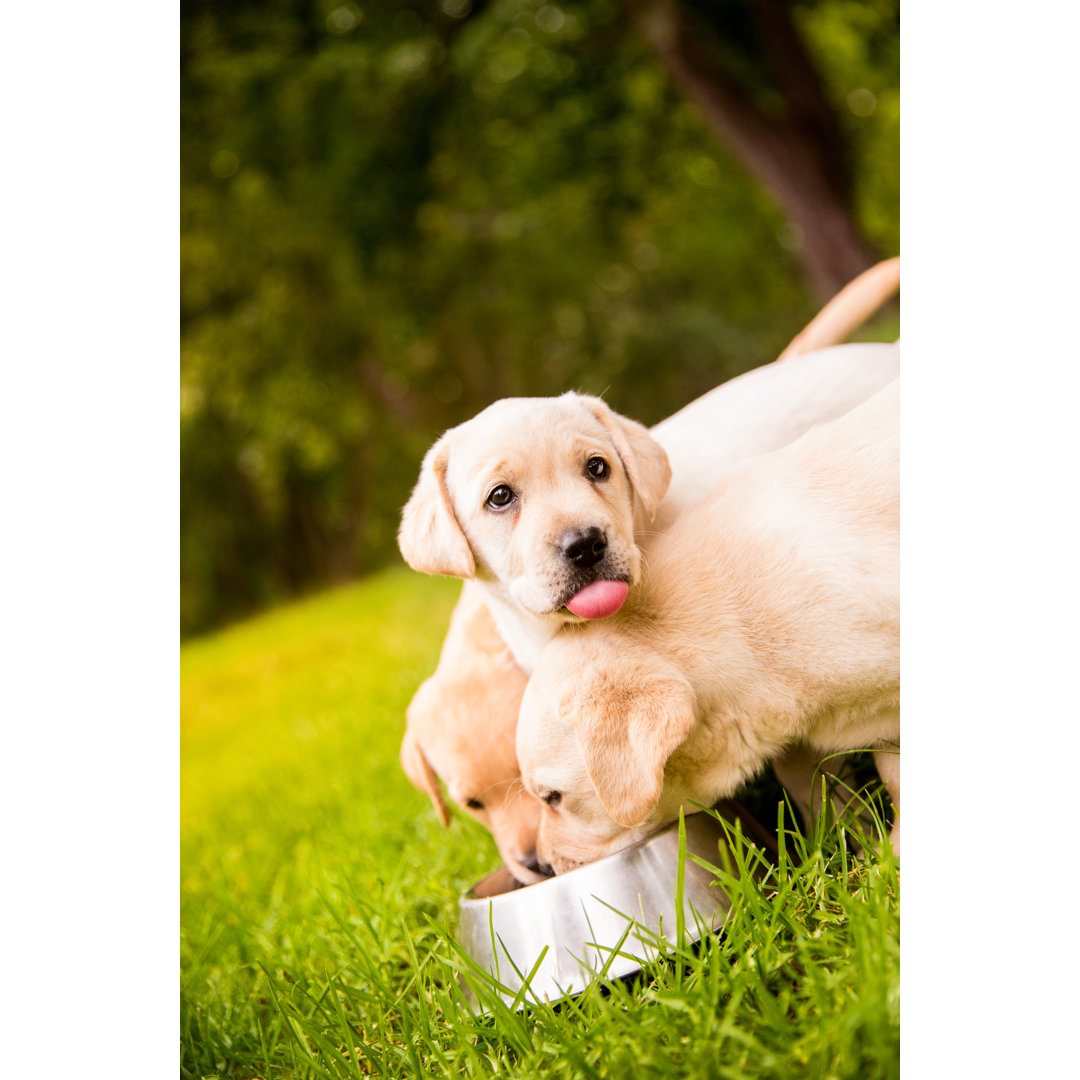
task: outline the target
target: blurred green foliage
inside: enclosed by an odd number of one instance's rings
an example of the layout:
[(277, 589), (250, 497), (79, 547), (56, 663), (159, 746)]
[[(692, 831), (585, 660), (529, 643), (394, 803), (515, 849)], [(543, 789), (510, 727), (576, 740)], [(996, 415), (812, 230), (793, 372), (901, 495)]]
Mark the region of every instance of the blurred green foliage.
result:
[[(396, 524), (425, 450), (440, 433), (500, 397), (580, 391), (602, 394), (618, 410), (651, 424), (721, 381), (772, 358), (818, 307), (801, 277), (797, 235), (766, 191), (709, 131), (695, 106), (682, 97), (614, 0), (387, 0), (362, 5), (308, 0), (215, 1), (182, 5), (182, 353), (181, 362), (182, 632), (196, 633), (316, 586), (349, 578), (396, 559)], [(796, 7), (797, 22), (818, 63), (849, 146), (859, 223), (882, 255), (898, 251), (898, 45), (896, 3), (828, 0)]]

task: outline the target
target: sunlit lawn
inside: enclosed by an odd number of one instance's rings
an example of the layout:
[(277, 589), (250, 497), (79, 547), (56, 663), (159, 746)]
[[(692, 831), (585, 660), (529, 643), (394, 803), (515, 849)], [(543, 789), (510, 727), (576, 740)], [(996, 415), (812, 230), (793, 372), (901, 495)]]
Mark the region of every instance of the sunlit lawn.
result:
[(763, 886), (747, 885), (739, 895), (725, 941), (605, 994), (590, 992), (569, 1007), (476, 1017), (459, 1001), (451, 942), (458, 893), (497, 863), (494, 846), (481, 828), (459, 814), (448, 832), (402, 775), (397, 758), (405, 707), (417, 685), (433, 668), (458, 585), (401, 570), (290, 607), (184, 647), (182, 658), (182, 1072), (185, 1077), (503, 1076), (870, 1077), (898, 1075), (899, 943), (898, 872), (889, 854), (866, 866), (850, 860), (831, 831), (800, 865), (787, 861)]

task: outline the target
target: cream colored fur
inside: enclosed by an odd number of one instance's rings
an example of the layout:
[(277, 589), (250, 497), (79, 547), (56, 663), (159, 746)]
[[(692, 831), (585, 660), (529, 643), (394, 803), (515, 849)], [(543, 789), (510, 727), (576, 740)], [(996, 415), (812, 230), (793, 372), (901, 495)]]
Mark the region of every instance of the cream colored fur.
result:
[[(511, 659), (489, 612), (490, 596), (476, 580), (467, 580), (449, 628), (438, 667), (418, 691), (408, 709), (406, 738), (401, 759), (413, 784), (429, 795), (445, 825), (450, 821), (437, 780), (441, 777), (454, 801), (491, 830), (501, 854), (520, 881), (540, 880), (534, 855), (542, 805), (522, 792), (513, 746), (518, 710), (527, 677)], [(899, 370), (899, 349), (893, 345), (840, 346), (784, 365), (771, 364), (754, 379), (744, 376), (718, 387), (654, 429), (680, 465), (657, 516), (658, 529), (641, 538), (646, 553), (655, 535), (713, 487), (725, 469), (791, 442), (819, 420), (827, 420), (869, 396), (885, 376)], [(772, 764), (806, 821), (811, 811), (811, 783), (819, 756), (794, 746)], [(470, 798), (483, 802), (481, 812), (467, 808)]]
[[(782, 360), (747, 373), (715, 389), (649, 431), (612, 410), (598, 398), (569, 393), (557, 398), (503, 399), (443, 435), (426, 454), (416, 486), (403, 511), (398, 540), (405, 562), (421, 572), (476, 579), (481, 583), (500, 632), (524, 670), (531, 673), (541, 649), (562, 626), (580, 621), (563, 606), (582, 587), (595, 579), (639, 580), (640, 541), (645, 532), (662, 530), (709, 491), (720, 468), (789, 443), (813, 425), (842, 415), (898, 375), (899, 349), (888, 345), (833, 347), (899, 288), (899, 260), (894, 258), (865, 273), (842, 290), (785, 350)], [(588, 527), (602, 529), (608, 545), (602, 562), (585, 570), (571, 565), (560, 551), (560, 540), (568, 531)], [(600, 456), (611, 472), (599, 482), (586, 474), (586, 462)], [(512, 504), (492, 507), (488, 497), (502, 485), (513, 491)]]
[[(501, 632), (526, 671), (543, 645), (562, 624), (575, 619), (563, 605), (595, 577), (637, 581), (641, 561), (634, 530), (649, 526), (671, 478), (667, 455), (642, 425), (615, 414), (602, 400), (570, 392), (558, 398), (506, 399), (496, 402), (467, 423), (446, 433), (427, 454), (418, 484), (403, 514), (398, 544), (410, 566), (425, 571), (479, 579)], [(608, 546), (601, 564), (583, 571), (561, 556), (560, 537), (588, 525), (603, 530)], [(514, 492), (513, 504), (501, 509), (487, 505), (488, 496), (502, 485)], [(595, 481), (586, 474), (586, 463), (597, 456), (611, 469), (605, 478)]]
[[(533, 617), (515, 605), (509, 585), (491, 580), (491, 567), (483, 580), (466, 581), (435, 672), (419, 689), (410, 706), (401, 756), (407, 776), (430, 797), (445, 826), (450, 818), (438, 781), (441, 776), (452, 799), (490, 828), (503, 857), (523, 882), (540, 879), (532, 869), (541, 804), (522, 794), (513, 743), (525, 675), (508, 667), (503, 638), (514, 643), (517, 661), (528, 669), (570, 613)], [(639, 547), (705, 496), (724, 469), (793, 441), (812, 426), (841, 415), (897, 376), (900, 354), (895, 346), (867, 345), (822, 348), (807, 356), (794, 341), (783, 361), (767, 365), (720, 385), (647, 433), (665, 452), (675, 472), (652, 526), (634, 536)], [(400, 540), (404, 557), (419, 571), (470, 577), (478, 572), (473, 544), (480, 553), (481, 570), (504, 554), (512, 571), (518, 567), (516, 552), (500, 553), (498, 534), (491, 540), (496, 554), (485, 557), (483, 513), (469, 494), (470, 463), (482, 455), (485, 438), (504, 448), (503, 458), (528, 462), (549, 444), (535, 438), (545, 427), (545, 408), (570, 426), (610, 440), (618, 456), (632, 461), (626, 477), (646, 490), (640, 514), (647, 518), (661, 473), (637, 426), (578, 395), (555, 399), (522, 399), (501, 403), (441, 438), (426, 456), (420, 479), (403, 516)], [(864, 275), (832, 300), (811, 326), (825, 322), (835, 342), (846, 336), (895, 284)], [(773, 764), (805, 816), (810, 808), (814, 760), (804, 749), (794, 748)], [(654, 471), (636, 465), (633, 445), (643, 446)], [(479, 599), (500, 616), (499, 631)], [(815, 334), (816, 345), (832, 344), (825, 335)], [(482, 810), (468, 807), (469, 800), (482, 802)], [(462, 527), (477, 516), (482, 524)]]
[[(899, 384), (897, 380), (845, 417), (814, 429), (793, 444), (730, 472), (710, 498), (685, 514), (651, 546), (644, 578), (623, 612), (598, 624), (565, 630), (547, 647), (525, 692), (517, 732), (517, 754), (524, 785), (544, 803), (537, 853), (560, 873), (625, 845), (679, 814), (730, 795), (765, 764), (800, 740), (818, 753), (899, 743)], [(898, 804), (898, 756), (882, 773)]]
[[(649, 431), (607, 409), (600, 400), (570, 393), (554, 399), (505, 399), (443, 436), (426, 457), (421, 477), (404, 512), (398, 541), (409, 565), (425, 572), (477, 578), (500, 632), (524, 670), (531, 671), (543, 646), (566, 624), (581, 622), (562, 606), (586, 581), (559, 557), (557, 538), (574, 526), (594, 525), (604, 531), (609, 541), (601, 576), (625, 578), (635, 586), (640, 576), (641, 542), (645, 536), (666, 529), (684, 510), (702, 500), (725, 467), (789, 443), (813, 425), (841, 416), (899, 374), (899, 347), (893, 344), (841, 345), (762, 367), (723, 384)], [(517, 494), (517, 505), (498, 512), (484, 506), (489, 493), (503, 483)], [(583, 464), (596, 454), (612, 464), (611, 478), (601, 484), (586, 478)]]
[(452, 618), (436, 671), (421, 686), (407, 709), (407, 727), (401, 750), (401, 764), (415, 787), (429, 795), (444, 826), (449, 824), (449, 815), (438, 780), (444, 780), (449, 798), (491, 831), (504, 861), (521, 882), (539, 878), (534, 864), (539, 807), (520, 787), (515, 750), (516, 719), (527, 679), (499, 636), (476, 582), (466, 582)]

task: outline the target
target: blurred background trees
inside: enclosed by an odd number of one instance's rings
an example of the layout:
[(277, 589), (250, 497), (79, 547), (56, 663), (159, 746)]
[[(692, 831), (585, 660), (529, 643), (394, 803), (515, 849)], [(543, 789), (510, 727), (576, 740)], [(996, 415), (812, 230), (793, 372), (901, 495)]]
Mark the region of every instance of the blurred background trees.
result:
[(182, 4), (181, 370), (182, 632), (196, 633), (311, 588), (349, 578), (396, 560), (395, 529), (425, 449), (440, 433), (500, 397), (580, 391), (602, 394), (618, 410), (651, 424), (719, 382), (773, 358), (827, 296), (872, 260), (898, 252), (898, 6), (891, 0), (559, 0), (385, 0), (363, 4), (292, 0), (217, 0)]

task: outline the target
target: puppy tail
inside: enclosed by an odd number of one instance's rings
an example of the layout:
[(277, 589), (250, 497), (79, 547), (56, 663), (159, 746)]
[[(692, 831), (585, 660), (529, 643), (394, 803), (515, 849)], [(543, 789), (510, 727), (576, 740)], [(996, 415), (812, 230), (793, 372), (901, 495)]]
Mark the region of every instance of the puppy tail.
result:
[(900, 290), (900, 257), (881, 262), (858, 276), (833, 297), (810, 323), (797, 335), (780, 355), (780, 360), (841, 343), (855, 330), (865, 323), (882, 305)]

